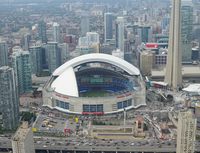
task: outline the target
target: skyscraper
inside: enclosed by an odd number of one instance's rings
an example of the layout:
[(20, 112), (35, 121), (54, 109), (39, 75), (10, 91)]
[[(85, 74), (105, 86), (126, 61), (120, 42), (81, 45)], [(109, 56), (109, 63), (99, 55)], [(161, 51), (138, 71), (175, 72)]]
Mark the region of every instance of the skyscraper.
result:
[(142, 26), (138, 27), (138, 32), (140, 39), (141, 37), (141, 42), (148, 43), (146, 42), (151, 42), (152, 38), (151, 40), (152, 36), (152, 31), (150, 26)]
[(46, 62), (45, 51), (42, 47), (43, 46), (33, 46), (29, 48), (30, 55), (31, 59), (31, 66), (32, 74), (35, 74), (37, 76), (41, 76), (42, 74), (42, 72)]
[(105, 43), (110, 40), (113, 39), (113, 14), (111, 13), (105, 13), (104, 16), (104, 39)]
[(49, 73), (53, 73), (54, 70), (61, 65), (61, 56), (60, 49), (58, 47), (58, 43), (56, 42), (48, 42), (45, 49), (46, 49), (46, 53), (47, 57), (46, 55), (48, 65)]
[(25, 34), (22, 39), (22, 45), (24, 50), (28, 50), (30, 41), (31, 39), (31, 35), (29, 34)]
[(53, 25), (53, 41), (56, 42), (60, 43), (60, 25), (58, 23), (54, 22)]
[(125, 30), (124, 23), (125, 25), (124, 21), (124, 17), (117, 17), (116, 24), (116, 31), (115, 35), (116, 43), (116, 48), (121, 49), (119, 50), (124, 51), (124, 32)]
[(12, 145), (13, 153), (35, 153), (34, 143), (33, 138), (33, 133), (31, 128), (29, 127), (28, 126), (28, 122), (23, 122), (21, 126), (18, 129), (12, 139)]
[(64, 64), (68, 59), (69, 61), (69, 45), (66, 43), (61, 43), (63, 44), (58, 44), (59, 50), (60, 48), (61, 56), (61, 64)]
[(11, 63), (12, 67), (14, 70), (17, 82), (17, 83), (19, 94), (28, 93), (32, 91), (32, 87), (31, 70), (30, 55), (28, 51), (20, 51), (18, 52), (14, 52), (11, 57)]
[(193, 21), (193, 10), (192, 3), (191, 1), (187, 1), (183, 0), (182, 2), (181, 11), (181, 32), (182, 48), (182, 60), (183, 62), (187, 62), (191, 61), (192, 49), (192, 42), (191, 44), (192, 38)]
[(182, 60), (181, 47), (181, 25), (180, 27), (181, 21), (180, 13), (181, 5), (181, 0), (172, 0), (172, 8), (170, 24), (169, 43), (167, 59), (166, 71), (165, 78), (165, 82), (168, 83), (169, 86), (173, 88), (173, 90), (177, 90), (178, 88), (182, 86), (182, 65), (181, 58)]
[(16, 83), (15, 75), (13, 70), (14, 69), (7, 66), (2, 66), (4, 67), (0, 67), (0, 126), (4, 129), (9, 130), (14, 129), (18, 126), (19, 120), (19, 98)]
[(178, 121), (177, 138), (177, 144), (176, 153), (194, 153), (195, 146), (194, 145), (196, 134), (195, 135), (196, 130), (197, 122), (195, 118), (194, 117), (193, 113), (190, 111), (185, 111), (183, 112), (179, 112)]
[(8, 48), (6, 42), (0, 42), (0, 67), (3, 66), (9, 65), (8, 64)]
[(85, 36), (87, 32), (91, 31), (90, 30), (90, 23), (89, 16), (85, 15), (81, 17), (81, 36)]
[(44, 21), (40, 21), (38, 25), (38, 30), (39, 38), (42, 42), (43, 43), (47, 43), (47, 39), (46, 28), (46, 23)]

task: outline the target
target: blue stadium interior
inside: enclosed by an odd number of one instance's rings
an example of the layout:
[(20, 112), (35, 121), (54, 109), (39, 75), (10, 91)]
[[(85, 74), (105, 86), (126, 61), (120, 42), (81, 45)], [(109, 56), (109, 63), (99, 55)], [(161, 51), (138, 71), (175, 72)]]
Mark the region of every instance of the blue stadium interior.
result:
[[(104, 95), (108, 95), (126, 92), (129, 91), (133, 91), (134, 89), (135, 82), (127, 77), (127, 74), (123, 73), (123, 71), (114, 71), (110, 69), (99, 67), (88, 67), (90, 68), (84, 67), (86, 68), (80, 69), (76, 72), (76, 77), (79, 91), (79, 95), (84, 97), (87, 96), (89, 97), (98, 96), (98, 93), (100, 94), (99, 96), (102, 96), (101, 93), (104, 93)], [(97, 93), (97, 95), (88, 95), (89, 92)]]

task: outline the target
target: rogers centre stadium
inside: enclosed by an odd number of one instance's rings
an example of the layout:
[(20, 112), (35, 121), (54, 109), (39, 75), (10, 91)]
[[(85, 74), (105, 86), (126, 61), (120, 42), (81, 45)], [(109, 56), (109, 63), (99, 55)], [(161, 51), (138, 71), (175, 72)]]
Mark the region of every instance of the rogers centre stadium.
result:
[(45, 85), (43, 89), (43, 104), (48, 107), (52, 109), (56, 109), (65, 112), (73, 114), (79, 114), (88, 115), (92, 114), (96, 115), (111, 114), (121, 112), (125, 110), (129, 110), (135, 108), (146, 105), (145, 98), (145, 87), (139, 69), (124, 60), (114, 56), (106, 54), (94, 53), (77, 57), (65, 63), (55, 70), (50, 78)]

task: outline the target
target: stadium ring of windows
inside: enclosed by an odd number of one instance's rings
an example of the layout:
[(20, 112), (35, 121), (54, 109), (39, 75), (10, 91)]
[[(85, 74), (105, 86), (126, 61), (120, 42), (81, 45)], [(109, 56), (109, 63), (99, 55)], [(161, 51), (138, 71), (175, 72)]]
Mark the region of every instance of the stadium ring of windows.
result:
[[(46, 84), (43, 90), (43, 97), (44, 105), (62, 111), (69, 113), (78, 114), (109, 114), (121, 112), (126, 108), (127, 110), (139, 107), (143, 105), (146, 105), (145, 100), (145, 89), (143, 81), (139, 71), (137, 68), (123, 60), (113, 56), (109, 55), (101, 55), (100, 53), (100, 58), (98, 58), (99, 54), (95, 54), (95, 56), (82, 55), (88, 60), (79, 61), (82, 57), (80, 56), (67, 62), (59, 68), (55, 70), (50, 79)], [(106, 58), (104, 61), (104, 57)], [(96, 60), (92, 59), (95, 58)]]

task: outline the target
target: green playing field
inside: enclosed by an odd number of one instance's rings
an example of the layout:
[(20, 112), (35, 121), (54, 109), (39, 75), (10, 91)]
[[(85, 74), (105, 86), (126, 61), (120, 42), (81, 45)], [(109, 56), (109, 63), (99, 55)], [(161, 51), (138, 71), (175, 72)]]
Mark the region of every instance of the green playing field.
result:
[(106, 96), (110, 93), (107, 91), (87, 91), (89, 92), (80, 93), (80, 96), (83, 97), (101, 97)]

